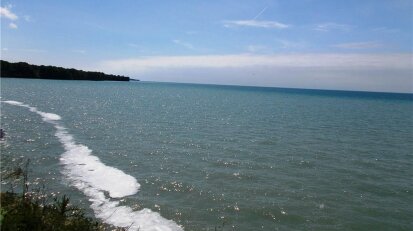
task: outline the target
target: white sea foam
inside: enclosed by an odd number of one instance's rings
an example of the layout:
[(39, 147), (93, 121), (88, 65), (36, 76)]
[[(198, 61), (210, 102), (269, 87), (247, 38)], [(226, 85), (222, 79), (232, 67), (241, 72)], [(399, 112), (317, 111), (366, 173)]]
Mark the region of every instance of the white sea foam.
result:
[(15, 105), (20, 106), (24, 104), (22, 103), (17, 101), (13, 101), (9, 100), (11, 101), (1, 101), (12, 105)]
[[(81, 144), (76, 144), (72, 135), (68, 133), (66, 128), (57, 122), (62, 119), (59, 115), (40, 111), (36, 108), (17, 101), (0, 101), (8, 104), (25, 107), (41, 116), (44, 121), (53, 124), (56, 129), (56, 136), (62, 144), (65, 150), (60, 159), (64, 167), (63, 172), (72, 185), (84, 193), (92, 204), (91, 207), (94, 211), (96, 217), (101, 219), (106, 223), (121, 227), (129, 227), (129, 230), (154, 231), (179, 231), (184, 229), (173, 221), (165, 219), (158, 213), (146, 208), (138, 211), (133, 211), (133, 209), (127, 206), (120, 206), (119, 202), (116, 198), (132, 195), (138, 192), (140, 185), (135, 178), (114, 167), (107, 166), (100, 161), (98, 157), (92, 155), (92, 150), (86, 146)], [(109, 193), (109, 197), (105, 196), (105, 192)]]
[(68, 134), (65, 128), (58, 125), (56, 134), (66, 151), (59, 160), (64, 164), (66, 175), (70, 176), (71, 181), (76, 185), (80, 183), (99, 190), (107, 191), (112, 198), (117, 198), (126, 196), (136, 194), (140, 186), (136, 179), (131, 176), (126, 174), (120, 170), (103, 164), (98, 157), (92, 155), (92, 151), (86, 146), (74, 143), (72, 135)]
[(54, 120), (61, 120), (61, 117), (59, 115), (52, 113), (47, 113), (39, 111), (37, 111), (38, 114), (42, 116), (42, 117), (45, 121)]

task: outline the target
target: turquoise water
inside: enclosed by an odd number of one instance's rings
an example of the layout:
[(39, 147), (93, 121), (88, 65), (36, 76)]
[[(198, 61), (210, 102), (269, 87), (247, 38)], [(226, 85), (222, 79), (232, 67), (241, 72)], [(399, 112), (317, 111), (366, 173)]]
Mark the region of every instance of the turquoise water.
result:
[[(1, 99), (21, 102), (26, 106), (1, 103), (1, 126), (8, 136), (1, 144), (2, 171), (29, 157), (31, 161), (31, 174), (34, 184), (45, 183), (50, 193), (70, 195), (74, 204), (79, 203), (91, 214), (105, 220), (105, 211), (109, 206), (96, 207), (93, 202), (95, 192), (104, 194), (106, 199), (120, 204), (115, 208), (127, 208), (133, 210), (136, 227), (142, 227), (139, 212), (148, 212), (154, 223), (178, 230), (176, 223), (186, 230), (212, 230), (224, 224), (224, 230), (409, 230), (413, 225), (413, 99), (413, 95), (242, 87), (137, 82), (139, 83), (1, 79)], [(99, 161), (80, 160), (85, 151), (70, 149), (71, 144), (87, 148)], [(101, 163), (106, 174), (101, 180), (88, 174), (97, 171)], [(80, 155), (73, 163), (62, 157), (69, 154)], [(86, 172), (76, 176), (77, 166), (89, 166)], [(42, 112), (53, 113), (62, 118), (49, 117)], [(103, 187), (106, 182), (115, 182)], [(70, 142), (64, 138), (73, 137)], [(134, 179), (140, 186), (134, 185)]]

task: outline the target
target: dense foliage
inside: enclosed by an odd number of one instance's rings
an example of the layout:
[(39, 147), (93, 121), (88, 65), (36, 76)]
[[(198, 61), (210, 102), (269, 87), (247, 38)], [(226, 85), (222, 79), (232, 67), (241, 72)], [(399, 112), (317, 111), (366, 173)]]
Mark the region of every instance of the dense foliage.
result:
[(88, 80), (101, 81), (105, 80), (114, 81), (128, 81), (131, 79), (128, 77), (116, 75), (111, 75), (105, 74), (101, 72), (92, 72), (73, 69), (69, 69), (65, 68), (52, 66), (36, 65), (32, 65), (24, 62), (12, 63), (2, 60), (1, 61), (1, 66), (0, 77), (26, 78), (47, 79), (76, 80)]
[[(0, 193), (0, 230), (5, 231), (95, 231), (113, 230), (122, 231), (127, 229), (113, 227), (106, 225), (86, 216), (82, 209), (70, 204), (69, 198), (65, 196), (61, 197), (51, 197), (46, 194), (40, 189), (31, 189), (27, 174), (28, 170), (27, 171), (28, 161), (25, 168), (19, 167), (7, 174), (1, 176), (1, 181), (2, 185), (7, 184), (12, 184), (9, 191)], [(10, 182), (20, 182), (21, 188), (19, 193), (14, 192), (15, 184)]]
[(7, 192), (0, 194), (1, 206), (1, 230), (5, 231), (8, 230), (12, 231), (19, 230), (45, 231), (50, 230), (77, 230), (81, 231), (98, 230), (104, 230), (103, 225), (85, 216), (82, 210), (74, 206), (69, 205), (69, 199), (64, 196), (59, 199), (54, 199), (54, 203), (48, 204), (44, 204), (42, 201), (26, 195), (20, 195), (15, 193)]

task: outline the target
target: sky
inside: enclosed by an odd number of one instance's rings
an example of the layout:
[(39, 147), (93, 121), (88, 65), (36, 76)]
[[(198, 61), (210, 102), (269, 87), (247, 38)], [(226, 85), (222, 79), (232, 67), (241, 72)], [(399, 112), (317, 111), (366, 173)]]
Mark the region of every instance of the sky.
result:
[(116, 1), (78, 0), (64, 1), (46, 0), (38, 1), (16, 0), (2, 0), (0, 9), (1, 21), (1, 59), (13, 62), (22, 61), (40, 65), (52, 65), (124, 75), (141, 80), (177, 82), (282, 87), (350, 90), (394, 92), (404, 92), (413, 93), (413, 0), (254, 0), (191, 1), (121, 0)]

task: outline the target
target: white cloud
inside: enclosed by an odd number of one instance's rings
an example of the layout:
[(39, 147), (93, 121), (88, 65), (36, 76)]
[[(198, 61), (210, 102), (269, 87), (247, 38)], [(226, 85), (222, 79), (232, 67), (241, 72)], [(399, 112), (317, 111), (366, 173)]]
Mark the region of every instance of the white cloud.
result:
[[(15, 13), (11, 12), (11, 5), (9, 5), (5, 7), (0, 7), (0, 16), (3, 18), (5, 18), (12, 21), (16, 21), (18, 18), (18, 17)], [(10, 29), (17, 29), (18, 27), (16, 23), (12, 22), (10, 22), (8, 26), (9, 26)]]
[(231, 20), (223, 21), (223, 25), (226, 27), (241, 27), (239, 26), (248, 27), (257, 27), (262, 28), (281, 29), (285, 29), (291, 26), (286, 24), (285, 24), (275, 21), (266, 21), (258, 20), (252, 19), (254, 20), (237, 20), (229, 21)]
[(338, 31), (342, 31), (347, 32), (353, 29), (354, 27), (354, 26), (346, 24), (341, 24), (330, 22), (326, 23), (323, 23), (315, 25), (314, 30), (318, 31), (327, 32), (335, 30)]
[(176, 40), (172, 40), (174, 41), (172, 42), (176, 44), (184, 47), (191, 50), (193, 50), (196, 48), (191, 44), (186, 42), (180, 41), (182, 40), (174, 39)]
[(10, 20), (17, 20), (18, 18), (18, 16), (12, 12), (11, 12), (10, 8), (12, 7), (10, 6), (6, 6), (8, 7), (0, 7), (0, 16), (3, 17), (4, 17)]
[(333, 47), (335, 47), (343, 49), (369, 49), (381, 47), (384, 46), (380, 43), (375, 41), (369, 41), (367, 42), (362, 42), (346, 43), (342, 43), (333, 45)]
[(17, 29), (18, 27), (15, 23), (11, 22), (10, 24), (9, 22), (9, 28), (13, 29)]

